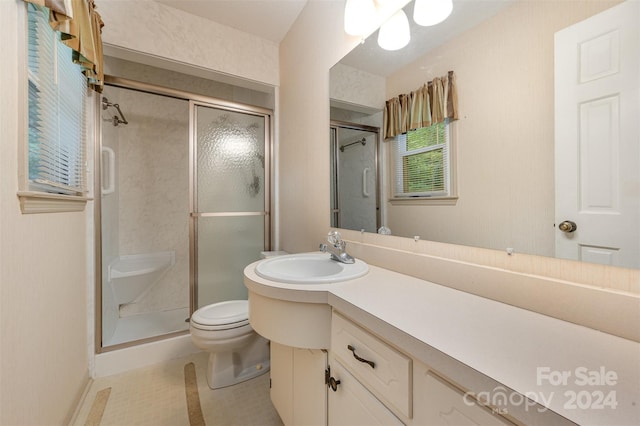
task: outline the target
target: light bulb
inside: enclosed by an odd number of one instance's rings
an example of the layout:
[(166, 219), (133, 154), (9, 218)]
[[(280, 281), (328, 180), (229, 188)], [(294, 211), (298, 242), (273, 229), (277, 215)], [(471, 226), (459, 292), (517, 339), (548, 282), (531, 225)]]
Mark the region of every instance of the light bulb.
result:
[(376, 14), (376, 9), (373, 0), (347, 0), (345, 7), (344, 22), (344, 29), (347, 34), (355, 36), (362, 36), (366, 35), (367, 31), (375, 20)]
[(403, 10), (399, 10), (387, 21), (380, 27), (378, 35), (378, 43), (381, 48), (387, 50), (397, 50), (402, 48), (408, 44), (410, 40), (410, 29), (408, 19)]
[(425, 26), (430, 26), (435, 25), (443, 21), (451, 14), (453, 7), (452, 0), (415, 0), (413, 19), (418, 25)]

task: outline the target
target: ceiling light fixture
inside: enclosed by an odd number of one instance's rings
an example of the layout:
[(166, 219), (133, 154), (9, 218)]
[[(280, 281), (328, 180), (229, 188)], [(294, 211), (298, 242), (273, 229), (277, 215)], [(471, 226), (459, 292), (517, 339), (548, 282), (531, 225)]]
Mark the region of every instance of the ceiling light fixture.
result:
[[(409, 0), (346, 0), (344, 19), (344, 28), (346, 33), (353, 36), (364, 37), (374, 31), (376, 26), (387, 17), (391, 16), (380, 28), (378, 34), (378, 45), (385, 50), (399, 50), (408, 44), (410, 40), (410, 28), (408, 19), (404, 11), (398, 8), (408, 4)], [(453, 5), (452, 0), (415, 0), (413, 17), (416, 24), (423, 26), (433, 26), (443, 21), (452, 13)]]
[(402, 48), (408, 44), (410, 40), (410, 31), (409, 22), (407, 17), (403, 10), (399, 10), (387, 21), (380, 27), (378, 35), (378, 43), (381, 48), (387, 50), (397, 50)]
[(425, 26), (430, 26), (435, 25), (443, 21), (451, 14), (453, 7), (452, 0), (415, 0), (413, 19), (418, 25)]
[(377, 12), (373, 0), (347, 0), (345, 7), (344, 22), (344, 28), (346, 33), (353, 36), (364, 36), (367, 32), (367, 31), (375, 20)]

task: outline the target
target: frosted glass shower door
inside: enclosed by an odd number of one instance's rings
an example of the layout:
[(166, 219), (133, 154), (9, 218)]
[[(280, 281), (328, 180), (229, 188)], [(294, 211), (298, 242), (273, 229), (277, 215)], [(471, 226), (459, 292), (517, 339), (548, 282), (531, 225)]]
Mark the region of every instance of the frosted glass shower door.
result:
[(195, 236), (194, 246), (196, 267), (194, 308), (221, 301), (247, 298), (247, 291), (243, 279), (243, 269), (250, 263), (260, 258), (260, 252), (269, 248), (268, 158), (269, 115), (257, 112), (246, 112), (194, 103), (192, 109), (194, 120), (194, 157), (193, 208), (192, 217)]

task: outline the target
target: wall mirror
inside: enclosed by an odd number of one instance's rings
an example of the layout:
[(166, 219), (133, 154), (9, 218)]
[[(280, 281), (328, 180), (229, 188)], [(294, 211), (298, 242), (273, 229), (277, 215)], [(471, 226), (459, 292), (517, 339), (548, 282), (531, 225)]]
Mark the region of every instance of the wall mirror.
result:
[[(639, 108), (637, 76), (640, 69), (637, 48), (639, 14), (616, 12), (624, 4), (618, 1), (511, 1), (454, 1), (454, 10), (448, 19), (435, 27), (412, 27), (410, 44), (400, 51), (384, 51), (377, 46), (376, 31), (330, 70), (331, 120), (382, 128), (382, 110), (385, 100), (413, 90), (452, 69), (457, 77), (460, 118), (453, 125), (456, 162), (457, 202), (445, 206), (418, 200), (390, 200), (389, 164), (391, 155), (388, 140), (379, 144), (380, 221), (394, 235), (448, 243), (584, 261), (640, 269), (640, 161), (639, 124), (627, 114), (629, 105)], [(582, 73), (578, 83), (605, 81), (600, 77), (630, 73), (637, 82), (630, 94), (616, 98), (617, 89), (607, 89), (592, 99), (572, 99), (576, 62)], [(580, 240), (591, 229), (604, 235), (604, 243), (592, 244)], [(578, 224), (574, 232), (558, 226), (566, 221)], [(413, 2), (404, 7), (411, 23)], [(574, 126), (568, 130), (555, 126), (568, 121)], [(359, 230), (365, 228), (353, 223), (345, 228)], [(585, 37), (584, 21), (593, 33)], [(561, 143), (556, 141), (577, 140), (578, 145)], [(627, 239), (623, 248), (614, 238)], [(597, 215), (604, 216), (604, 221), (592, 222)], [(574, 208), (573, 212), (562, 212), (567, 205)], [(567, 84), (556, 81), (569, 75)], [(352, 175), (363, 178), (361, 170)]]

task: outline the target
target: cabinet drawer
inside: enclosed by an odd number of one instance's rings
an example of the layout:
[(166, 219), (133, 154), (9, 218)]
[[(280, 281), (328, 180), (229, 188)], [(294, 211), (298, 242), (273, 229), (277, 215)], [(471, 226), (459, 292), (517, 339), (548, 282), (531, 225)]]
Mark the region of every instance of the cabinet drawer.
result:
[[(411, 359), (345, 318), (334, 312), (332, 319), (331, 351), (355, 377), (363, 383), (366, 387), (389, 407), (409, 418), (412, 416), (411, 379)], [(373, 366), (363, 360), (373, 362)], [(362, 358), (359, 361), (356, 356)]]
[(433, 374), (428, 370), (421, 370), (416, 372), (414, 395), (416, 407), (414, 421), (418, 424), (430, 424), (464, 426), (482, 425), (487, 426), (514, 426), (511, 422), (499, 415), (493, 413), (488, 409), (467, 400), (463, 392), (443, 379)]

